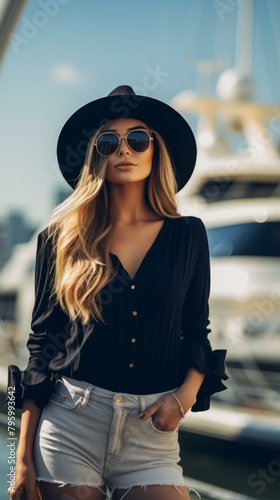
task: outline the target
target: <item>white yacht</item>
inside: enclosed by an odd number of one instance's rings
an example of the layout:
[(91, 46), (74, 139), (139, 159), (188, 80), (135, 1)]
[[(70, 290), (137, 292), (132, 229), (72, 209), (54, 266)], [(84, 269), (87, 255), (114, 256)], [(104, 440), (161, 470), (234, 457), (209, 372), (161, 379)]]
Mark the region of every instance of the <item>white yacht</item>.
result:
[(253, 82), (251, 78), (237, 69), (232, 69), (222, 74), (217, 84), (217, 97), (207, 97), (185, 91), (174, 97), (171, 103), (178, 111), (198, 114), (197, 140), (199, 153), (196, 170), (188, 185), (181, 191), (179, 198), (181, 213), (201, 217), (205, 224), (208, 234), (211, 262), (211, 288), (210, 305), (211, 309), (212, 341), (215, 348), (227, 348), (227, 372), (230, 378), (227, 382), (228, 390), (215, 398), (216, 403), (210, 417), (202, 414), (189, 416), (183, 426), (186, 430), (214, 436), (221, 435), (221, 424), (225, 439), (244, 439), (276, 448), (280, 443), (280, 425), (279, 421), (280, 397), (280, 171), (279, 137), (280, 125), (280, 104), (266, 104), (252, 101)]

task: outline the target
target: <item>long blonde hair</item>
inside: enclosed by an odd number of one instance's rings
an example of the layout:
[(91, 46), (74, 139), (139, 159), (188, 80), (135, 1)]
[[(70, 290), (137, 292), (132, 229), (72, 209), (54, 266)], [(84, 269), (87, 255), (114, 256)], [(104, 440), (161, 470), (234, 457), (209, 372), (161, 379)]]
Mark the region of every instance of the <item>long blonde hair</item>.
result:
[[(99, 129), (89, 142), (84, 166), (81, 171), (77, 186), (71, 195), (53, 211), (48, 228), (48, 237), (52, 239), (54, 273), (52, 292), (62, 309), (67, 313), (71, 320), (80, 318), (84, 324), (93, 316), (97, 320), (103, 321), (100, 294), (101, 290), (111, 281), (115, 274), (110, 257), (109, 247), (113, 224), (108, 207), (108, 196), (105, 178), (106, 169), (108, 160), (97, 153), (94, 146), (95, 140), (100, 131)], [(162, 138), (157, 132), (153, 131), (155, 149), (151, 174), (147, 179), (146, 190), (146, 201), (155, 213), (163, 217), (176, 218), (180, 216), (177, 211), (175, 195), (176, 185), (172, 164), (165, 144)]]

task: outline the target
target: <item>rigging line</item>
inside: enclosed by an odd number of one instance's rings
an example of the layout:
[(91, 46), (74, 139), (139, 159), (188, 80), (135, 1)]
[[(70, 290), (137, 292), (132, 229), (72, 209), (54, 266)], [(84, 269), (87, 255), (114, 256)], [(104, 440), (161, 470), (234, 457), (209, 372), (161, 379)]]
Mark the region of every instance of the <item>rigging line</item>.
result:
[(196, 71), (197, 60), (199, 57), (197, 52), (199, 45), (199, 41), (201, 38), (201, 32), (203, 32), (201, 26), (204, 15), (203, 8), (203, 2), (187, 2), (186, 5), (186, 21), (184, 25), (184, 32), (182, 36), (182, 45), (185, 49), (186, 58), (183, 59), (186, 65), (187, 69), (186, 74), (184, 70), (184, 72), (189, 80), (188, 81), (188, 87), (191, 86), (189, 82), (193, 82), (192, 86), (195, 91), (199, 90), (198, 89), (198, 75)]
[[(271, 25), (273, 37), (276, 53), (276, 63), (274, 66), (274, 71), (279, 71), (280, 51), (279, 28), (278, 24), (279, 16), (279, 3), (267, 2), (268, 16)], [(274, 84), (275, 89), (277, 88), (274, 101), (275, 100), (276, 102), (279, 98), (279, 89), (277, 84), (275, 83), (279, 81), (279, 78), (270, 78), (271, 88)], [(276, 11), (276, 7), (278, 7), (278, 12)], [(274, 12), (272, 11), (274, 6)], [(272, 91), (273, 94), (273, 88)]]

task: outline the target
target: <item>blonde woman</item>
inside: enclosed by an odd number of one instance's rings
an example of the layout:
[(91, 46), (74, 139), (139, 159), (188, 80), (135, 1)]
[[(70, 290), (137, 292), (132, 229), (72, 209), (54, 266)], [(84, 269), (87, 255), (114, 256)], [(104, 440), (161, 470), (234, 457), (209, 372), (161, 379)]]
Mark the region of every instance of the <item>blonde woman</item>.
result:
[(137, 96), (129, 86), (120, 86), (106, 97), (87, 104), (71, 116), (62, 129), (58, 142), (58, 161), (62, 174), (74, 190), (72, 195), (54, 211), (48, 227), (39, 234), (36, 262), (36, 296), (28, 345), (30, 356), (27, 369), (22, 373), (16, 366), (9, 366), (9, 386), (16, 386), (16, 406), (23, 407), (20, 436), (17, 454), (16, 488), (8, 493), (12, 499), (63, 499), (116, 500), (177, 500), (190, 498), (179, 463), (178, 429), (180, 421), (189, 410), (200, 411), (208, 409), (211, 394), (223, 389), (225, 351), (212, 351), (208, 338), (209, 259), (206, 232), (200, 218), (182, 216), (177, 212), (175, 193), (184, 186), (192, 174), (196, 157), (196, 145), (192, 131), (181, 115), (164, 103), (148, 97)]

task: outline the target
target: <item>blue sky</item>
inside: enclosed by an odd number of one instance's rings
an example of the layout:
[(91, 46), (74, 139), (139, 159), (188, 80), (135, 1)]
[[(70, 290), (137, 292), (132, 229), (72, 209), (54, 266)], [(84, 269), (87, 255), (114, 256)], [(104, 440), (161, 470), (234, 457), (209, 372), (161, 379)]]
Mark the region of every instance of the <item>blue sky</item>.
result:
[[(0, 219), (12, 210), (20, 210), (33, 222), (40, 223), (51, 210), (55, 188), (65, 186), (56, 163), (56, 144), (59, 133), (65, 121), (79, 107), (90, 101), (108, 94), (113, 88), (121, 84), (131, 84), (137, 91), (168, 102), (175, 94), (187, 89), (214, 94), (218, 72), (208, 82), (197, 71), (197, 63), (202, 60), (217, 60), (224, 70), (235, 65), (235, 41), (237, 5), (245, 0), (108, 0), (27, 0), (11, 39), (0, 71), (0, 121), (1, 139), (0, 156), (1, 168), (0, 199)], [(256, 82), (256, 99), (271, 103), (280, 101), (280, 38), (278, 32), (280, 17), (280, 2), (276, 0), (255, 0), (252, 72)], [(190, 116), (190, 122), (195, 126), (195, 119)]]

